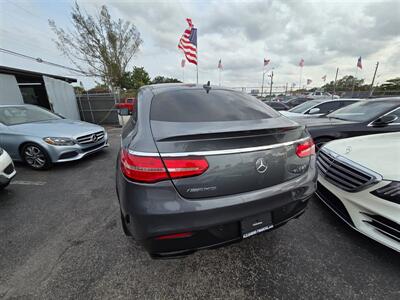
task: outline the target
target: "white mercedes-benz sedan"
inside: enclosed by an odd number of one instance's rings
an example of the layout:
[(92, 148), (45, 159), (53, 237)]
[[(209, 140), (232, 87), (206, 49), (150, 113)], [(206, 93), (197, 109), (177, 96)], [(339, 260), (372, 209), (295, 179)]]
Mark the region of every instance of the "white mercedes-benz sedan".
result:
[(0, 190), (4, 188), (9, 184), (11, 180), (16, 174), (16, 173), (13, 162), (8, 154), (5, 150), (0, 147)]
[(318, 180), (317, 196), (346, 223), (355, 229), (373, 239), (395, 250), (400, 252), (400, 132), (370, 135), (332, 141), (322, 147), (318, 154), (317, 164), (319, 173)]

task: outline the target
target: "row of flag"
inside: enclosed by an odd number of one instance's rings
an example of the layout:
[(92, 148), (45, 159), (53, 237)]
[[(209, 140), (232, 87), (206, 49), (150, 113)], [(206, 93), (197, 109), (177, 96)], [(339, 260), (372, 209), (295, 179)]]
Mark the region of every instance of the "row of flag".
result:
[[(194, 64), (194, 65), (198, 66), (197, 53), (197, 28), (195, 28), (190, 18), (187, 18), (186, 20), (188, 24), (188, 28), (186, 28), (180, 39), (178, 44), (178, 48), (183, 51), (185, 58), (181, 62), (181, 67), (184, 68), (185, 66), (186, 60), (190, 63)], [(357, 68), (362, 69), (362, 60), (361, 55), (357, 61)], [(305, 61), (302, 57), (298, 64), (300, 68), (303, 68), (305, 64)], [(217, 67), (220, 71), (223, 70), (222, 60), (220, 58)], [(265, 68), (272, 60), (264, 58), (264, 66)], [(321, 79), (325, 82), (328, 75), (324, 75)], [(307, 79), (307, 85), (312, 83), (312, 79)]]

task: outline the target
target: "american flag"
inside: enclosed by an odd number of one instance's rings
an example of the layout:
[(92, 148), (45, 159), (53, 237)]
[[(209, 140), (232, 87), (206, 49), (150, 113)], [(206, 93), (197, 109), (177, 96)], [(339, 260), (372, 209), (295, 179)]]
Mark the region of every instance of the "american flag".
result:
[(188, 18), (185, 20), (187, 21), (189, 26), (184, 32), (179, 42), (178, 47), (180, 49), (183, 51), (185, 56), (189, 63), (191, 63), (197, 65), (197, 29), (193, 27), (192, 20)]
[(268, 59), (268, 60), (264, 58), (264, 67), (268, 65), (270, 63), (270, 59)]
[(325, 83), (327, 76), (328, 75), (324, 75), (322, 78), (322, 79)]
[(185, 66), (185, 61), (186, 63), (185, 59), (182, 59), (181, 63), (181, 67), (184, 68)]
[(312, 82), (312, 80), (311, 79), (307, 79), (307, 85), (311, 84)]
[(357, 67), (361, 69), (362, 69), (362, 60), (361, 55), (358, 59), (357, 63)]
[(302, 58), (299, 63), (299, 66), (302, 67), (304, 66), (304, 59)]
[(223, 67), (222, 63), (221, 58), (218, 63), (218, 69), (221, 69), (222, 71)]

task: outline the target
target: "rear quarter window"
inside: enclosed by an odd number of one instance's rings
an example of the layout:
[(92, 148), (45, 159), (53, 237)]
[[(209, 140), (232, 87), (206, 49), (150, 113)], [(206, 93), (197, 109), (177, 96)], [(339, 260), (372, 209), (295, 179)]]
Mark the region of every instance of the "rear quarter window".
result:
[(183, 90), (167, 91), (155, 96), (152, 101), (151, 110), (151, 120), (173, 122), (208, 122), (231, 121), (256, 120), (271, 118), (280, 116), (281, 115), (265, 104), (253, 97), (240, 92), (224, 90), (212, 89), (208, 93), (203, 89), (193, 89), (189, 90), (181, 89)]

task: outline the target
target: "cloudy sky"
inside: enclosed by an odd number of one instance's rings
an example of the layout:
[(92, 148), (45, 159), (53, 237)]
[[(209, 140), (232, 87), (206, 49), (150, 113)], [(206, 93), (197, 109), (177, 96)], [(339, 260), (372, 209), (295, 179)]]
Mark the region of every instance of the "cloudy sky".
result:
[[(187, 26), (185, 18), (190, 17), (198, 29), (199, 71), (200, 82), (218, 83), (217, 63), (221, 57), (224, 68), (222, 75), (224, 85), (234, 87), (261, 85), (264, 58), (271, 59), (270, 68), (274, 68), (275, 86), (299, 82), (299, 60), (304, 57), (303, 82), (308, 78), (313, 80), (312, 86), (319, 86), (323, 83), (321, 77), (326, 74), (328, 81), (333, 80), (337, 66), (340, 77), (347, 74), (355, 75), (357, 58), (362, 55), (363, 69), (356, 75), (370, 83), (376, 62), (380, 62), (377, 81), (381, 83), (390, 78), (400, 76), (400, 0), (384, 1), (275, 1), (271, 0), (257, 1), (148, 1), (122, 0), (78, 0), (79, 4), (90, 13), (97, 13), (103, 4), (107, 5), (113, 17), (130, 21), (136, 25), (144, 42), (139, 52), (130, 65), (143, 66), (153, 76), (161, 75), (183, 79), (180, 64), (182, 53), (176, 48), (179, 38)], [(72, 67), (71, 63), (59, 53), (52, 40), (54, 36), (46, 21), (50, 18), (62, 27), (71, 26), (70, 12), (73, 2), (68, 0), (0, 0), (0, 47)], [(87, 88), (94, 85), (93, 79), (77, 76), (69, 71), (44, 65), (28, 60), (0, 53), (0, 64), (78, 78)], [(185, 81), (195, 81), (195, 66), (187, 64), (185, 71)]]

